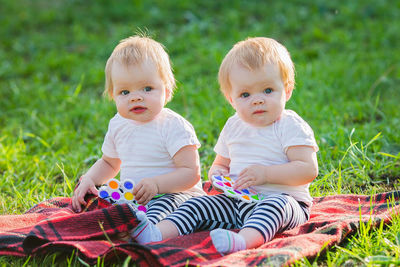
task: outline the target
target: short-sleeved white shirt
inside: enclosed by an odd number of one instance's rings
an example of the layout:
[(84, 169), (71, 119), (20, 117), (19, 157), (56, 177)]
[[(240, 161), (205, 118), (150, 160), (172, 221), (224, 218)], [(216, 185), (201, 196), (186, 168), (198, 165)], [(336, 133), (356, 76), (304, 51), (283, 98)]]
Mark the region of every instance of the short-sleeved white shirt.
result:
[[(189, 145), (193, 145), (201, 147), (193, 127), (190, 123), (177, 113), (167, 108), (163, 108), (161, 112), (151, 122), (143, 123), (124, 118), (118, 113), (110, 120), (108, 128), (101, 151), (107, 156), (113, 158), (118, 158), (121, 160), (120, 175), (120, 180), (130, 179), (137, 183), (142, 179), (164, 174), (174, 171), (176, 168), (173, 162), (173, 156), (183, 147)], [(204, 194), (200, 181), (193, 188), (187, 191), (197, 194)]]
[[(230, 174), (234, 176), (239, 174), (245, 168), (252, 164), (269, 165), (283, 164), (289, 162), (286, 154), (288, 147), (301, 145), (314, 147), (315, 151), (319, 151), (316, 143), (312, 129), (300, 116), (293, 111), (289, 110), (284, 110), (280, 119), (270, 125), (263, 127), (255, 127), (241, 120), (237, 114), (234, 115), (228, 119), (221, 133), (214, 149), (216, 153), (223, 157), (230, 159)], [(309, 183), (301, 186), (291, 186), (272, 184), (266, 184), (259, 186), (254, 186), (255, 190), (262, 194), (267, 195), (275, 193), (285, 193), (291, 195), (297, 200), (310, 204), (312, 199), (309, 193)]]

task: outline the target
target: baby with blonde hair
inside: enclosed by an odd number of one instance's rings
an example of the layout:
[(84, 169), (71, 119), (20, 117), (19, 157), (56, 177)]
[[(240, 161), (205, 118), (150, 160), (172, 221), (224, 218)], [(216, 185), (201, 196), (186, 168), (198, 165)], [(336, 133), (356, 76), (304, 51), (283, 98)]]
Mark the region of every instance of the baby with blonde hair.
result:
[[(200, 176), (200, 165), (198, 151), (200, 145), (192, 125), (180, 115), (163, 106), (171, 99), (175, 86), (175, 81), (168, 55), (161, 44), (146, 36), (133, 36), (123, 40), (116, 46), (108, 60), (105, 68), (106, 80), (105, 94), (115, 101), (117, 111), (116, 115), (110, 120), (108, 128), (102, 147), (103, 155), (81, 178), (72, 198), (72, 205), (75, 211), (81, 212), (81, 205), (87, 205), (84, 198), (87, 193), (98, 194), (96, 187), (103, 184), (120, 173), (121, 181), (129, 179), (135, 183), (132, 193), (139, 204), (147, 206), (147, 216), (151, 222), (156, 223), (172, 212), (182, 203), (192, 197), (204, 195), (201, 185)], [(134, 212), (136, 206), (130, 205)], [(161, 197), (153, 198), (162, 193)]]
[[(257, 38), (249, 38), (234, 45), (222, 61), (218, 76), (221, 90), (236, 112), (226, 123), (215, 146), (216, 157), (209, 171), (209, 179), (216, 175), (229, 176), (234, 179), (234, 190), (251, 188), (257, 192), (261, 200), (249, 203), (223, 194), (193, 198), (181, 205), (178, 209), (156, 225), (152, 224), (142, 212), (136, 213), (152, 231), (135, 237), (139, 243), (153, 242), (202, 230), (212, 230), (210, 235), (215, 248), (223, 254), (256, 247), (272, 239), (276, 233), (298, 226), (308, 220), (312, 199), (309, 193), (309, 184), (318, 176), (318, 166), (316, 154), (318, 150), (312, 129), (295, 111), (285, 109), (286, 102), (290, 99), (294, 86), (294, 65), (286, 48), (275, 40), (268, 38), (261, 37)], [(240, 228), (238, 233), (229, 230)]]
[(107, 61), (105, 69), (106, 77), (105, 89), (104, 93), (112, 99), (114, 90), (112, 76), (112, 67), (115, 62), (128, 66), (141, 63), (145, 60), (151, 60), (155, 65), (158, 71), (160, 77), (164, 83), (167, 95), (166, 102), (170, 101), (176, 85), (169, 57), (161, 44), (148, 37), (142, 36), (132, 36), (122, 40), (115, 48), (111, 55)]
[(289, 53), (286, 48), (272, 38), (257, 37), (259, 38), (250, 38), (244, 41), (241, 41), (234, 45), (234, 47), (226, 56), (223, 60), (218, 75), (220, 86), (222, 92), (228, 100), (232, 89), (232, 85), (229, 78), (231, 69), (233, 68), (235, 64), (239, 64), (251, 71), (255, 70), (262, 67), (267, 63), (275, 63), (279, 68), (286, 93), (291, 93), (294, 88), (295, 80), (295, 73), (294, 66)]

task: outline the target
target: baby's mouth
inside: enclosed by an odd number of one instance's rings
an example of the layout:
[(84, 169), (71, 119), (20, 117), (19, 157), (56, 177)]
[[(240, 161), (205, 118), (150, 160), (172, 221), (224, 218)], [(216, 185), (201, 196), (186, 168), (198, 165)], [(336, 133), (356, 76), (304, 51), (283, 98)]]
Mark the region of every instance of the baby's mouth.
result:
[(129, 111), (131, 111), (138, 114), (142, 113), (148, 109), (146, 107), (138, 106), (133, 108)]

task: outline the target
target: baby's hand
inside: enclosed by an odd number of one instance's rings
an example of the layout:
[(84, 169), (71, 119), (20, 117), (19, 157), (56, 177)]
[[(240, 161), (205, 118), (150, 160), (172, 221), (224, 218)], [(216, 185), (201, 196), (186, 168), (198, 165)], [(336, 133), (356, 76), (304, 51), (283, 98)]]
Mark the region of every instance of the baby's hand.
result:
[(91, 179), (87, 177), (82, 177), (79, 186), (75, 189), (74, 194), (72, 198), (72, 207), (75, 212), (81, 212), (81, 205), (85, 205), (87, 204), (84, 198), (87, 193), (92, 193), (90, 194), (98, 195), (98, 191), (95, 186), (95, 185)]
[(260, 165), (252, 165), (242, 170), (235, 182), (233, 188), (237, 190), (245, 189), (246, 188), (257, 185), (261, 185), (265, 183), (264, 180), (265, 172), (264, 166)]
[[(214, 181), (212, 177), (215, 176), (227, 176), (229, 175), (227, 171), (228, 170), (222, 169), (217, 169), (213, 170), (212, 174), (210, 174), (209, 180), (213, 183)], [(213, 185), (214, 189), (219, 192), (223, 193), (224, 191), (221, 189)]]
[(145, 205), (156, 195), (160, 192), (158, 192), (158, 187), (156, 183), (153, 179), (149, 178), (145, 178), (140, 181), (134, 188), (132, 193), (135, 195), (135, 200), (139, 203), (137, 204)]
[(228, 176), (229, 174), (227, 170), (223, 169), (217, 169), (213, 170), (210, 174), (209, 172), (209, 180), (212, 180), (212, 176)]

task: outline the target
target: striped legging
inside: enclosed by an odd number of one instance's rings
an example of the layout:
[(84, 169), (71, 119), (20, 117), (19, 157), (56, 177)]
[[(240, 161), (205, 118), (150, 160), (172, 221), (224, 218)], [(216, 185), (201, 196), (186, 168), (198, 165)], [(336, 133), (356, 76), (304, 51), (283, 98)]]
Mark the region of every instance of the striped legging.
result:
[(230, 229), (241, 228), (253, 228), (260, 232), (264, 238), (266, 242), (272, 239), (276, 233), (293, 228), (305, 222), (309, 219), (309, 208), (307, 204), (297, 201), (291, 196), (284, 194), (278, 194), (267, 196), (264, 200), (257, 203), (247, 203), (243, 201), (229, 197), (223, 194), (212, 196), (205, 196), (193, 198), (184, 203), (173, 213), (165, 218), (174, 223), (178, 229), (180, 235), (190, 234), (195, 231), (206, 230), (212, 230), (218, 228)]
[(147, 210), (146, 214), (150, 222), (156, 224), (163, 219), (168, 215), (173, 212), (183, 203), (193, 197), (191, 194), (185, 193), (169, 193), (157, 198), (153, 198), (147, 205)]

